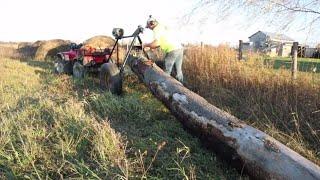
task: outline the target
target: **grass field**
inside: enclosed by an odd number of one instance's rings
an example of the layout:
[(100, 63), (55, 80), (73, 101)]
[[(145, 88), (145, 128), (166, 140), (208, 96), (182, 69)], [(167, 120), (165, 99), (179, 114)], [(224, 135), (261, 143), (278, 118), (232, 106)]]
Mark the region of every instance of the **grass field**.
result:
[(67, 75), (57, 76), (51, 72), (52, 63), (45, 61), (23, 61), (1, 58), (0, 63), (0, 163), (0, 179), (138, 179), (236, 179), (241, 178), (239, 174), (217, 159), (215, 155), (203, 148), (197, 138), (190, 136), (161, 103), (160, 104), (136, 78), (126, 78), (125, 94), (119, 97), (99, 91), (96, 77), (90, 75), (83, 80), (76, 80)]

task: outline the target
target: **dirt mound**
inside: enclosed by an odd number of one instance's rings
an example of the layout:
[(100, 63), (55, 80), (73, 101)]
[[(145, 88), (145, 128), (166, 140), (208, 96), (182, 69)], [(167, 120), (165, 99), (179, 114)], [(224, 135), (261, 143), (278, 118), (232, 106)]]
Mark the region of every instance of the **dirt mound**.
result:
[(99, 36), (95, 36), (85, 41), (84, 44), (86, 46), (90, 46), (94, 48), (99, 49), (99, 48), (103, 49), (108, 47), (111, 48), (115, 42), (116, 41), (112, 38), (107, 36), (103, 36), (101, 35)]
[[(65, 51), (69, 50), (71, 41), (59, 39), (52, 39), (54, 40), (41, 41), (37, 41), (33, 43), (20, 43), (18, 46), (18, 53), (20, 54), (21, 58), (26, 58), (24, 59), (31, 58), (37, 60), (43, 60), (45, 59), (54, 57), (58, 52)], [(99, 49), (99, 48), (103, 49), (108, 47), (111, 48), (115, 42), (116, 41), (112, 38), (107, 36), (95, 36), (85, 41), (84, 44), (86, 46), (90, 46), (94, 48)]]
[(56, 39), (52, 40), (44, 41), (39, 41), (35, 42), (32, 46), (34, 47), (38, 47), (35, 53), (34, 58), (36, 60), (42, 60), (55, 56), (58, 52), (63, 51), (65, 51), (69, 49), (69, 45), (71, 42), (66, 40)]
[(33, 43), (29, 42), (22, 42), (18, 44), (18, 48), (16, 49), (21, 49), (27, 47), (31, 47)]
[(25, 59), (34, 58), (35, 54), (36, 53), (38, 48), (39, 48), (39, 45), (31, 42), (23, 42), (18, 44), (18, 48), (17, 50), (19, 54), (20, 58)]
[(37, 60), (43, 60), (47, 58), (53, 57), (57, 52), (62, 51), (68, 50), (70, 42), (70, 41), (63, 40), (59, 39), (52, 39), (54, 40), (43, 41), (39, 40), (32, 43), (33, 42), (23, 42), (18, 44), (18, 48), (17, 50), (20, 56), (20, 58), (27, 59), (29, 58)]
[(37, 41), (35, 41), (32, 45), (32, 46), (37, 47), (38, 47), (44, 43), (45, 42), (47, 41), (39, 40)]

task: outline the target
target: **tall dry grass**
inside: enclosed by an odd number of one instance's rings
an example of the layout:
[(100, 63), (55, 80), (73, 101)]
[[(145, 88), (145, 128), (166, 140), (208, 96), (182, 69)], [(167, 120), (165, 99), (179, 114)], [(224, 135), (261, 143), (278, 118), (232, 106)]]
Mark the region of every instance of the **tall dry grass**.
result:
[(0, 57), (4, 57), (17, 58), (20, 56), (16, 49), (13, 47), (8, 47), (0, 45)]
[(37, 42), (33, 43), (28, 43), (24, 42), (22, 43), (18, 43), (10, 45), (6, 44), (1, 44), (0, 42), (0, 58), (4, 58), (21, 59), (25, 59), (23, 60), (34, 58), (35, 55), (39, 46), (34, 46), (38, 43)]
[(262, 57), (257, 55), (251, 55), (246, 62), (240, 62), (236, 60), (236, 51), (226, 45), (221, 45), (217, 47), (207, 46), (200, 47), (198, 46), (190, 46), (186, 47), (184, 62), (184, 69), (186, 80), (186, 85), (193, 90), (206, 98), (212, 103), (225, 110), (274, 137), (296, 151), (320, 165), (320, 79), (320, 75), (312, 73), (298, 73), (298, 80), (292, 81), (290, 71), (284, 70), (275, 70), (264, 66)]

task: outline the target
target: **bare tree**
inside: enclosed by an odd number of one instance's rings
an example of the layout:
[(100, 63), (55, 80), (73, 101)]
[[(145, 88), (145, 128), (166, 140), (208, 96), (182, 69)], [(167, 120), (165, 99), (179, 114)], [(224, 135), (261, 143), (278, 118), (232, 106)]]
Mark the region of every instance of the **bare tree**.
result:
[(207, 15), (211, 12), (218, 12), (220, 20), (222, 20), (229, 15), (237, 13), (238, 14), (243, 14), (247, 15), (252, 22), (257, 21), (262, 19), (269, 24), (281, 28), (283, 31), (293, 26), (298, 27), (302, 30), (307, 30), (311, 31), (311, 28), (316, 28), (320, 27), (320, 0), (197, 0), (195, 6), (183, 18), (188, 21), (193, 16), (198, 13), (203, 13), (203, 11), (207, 11)]

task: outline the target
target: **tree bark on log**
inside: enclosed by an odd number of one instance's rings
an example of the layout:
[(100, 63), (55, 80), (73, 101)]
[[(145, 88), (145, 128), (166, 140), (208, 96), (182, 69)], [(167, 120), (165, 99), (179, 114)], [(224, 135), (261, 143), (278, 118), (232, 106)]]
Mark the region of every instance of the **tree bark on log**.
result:
[(179, 82), (165, 73), (156, 65), (148, 62), (144, 57), (130, 57), (129, 64), (131, 68), (151, 91), (155, 97), (159, 99), (184, 126), (194, 134), (198, 136), (205, 144), (224, 160), (232, 166), (237, 168), (239, 171), (244, 172), (254, 179), (320, 179), (320, 167), (300, 155), (268, 135), (263, 132), (252, 127), (235, 117), (209, 103), (203, 98), (185, 87)]

